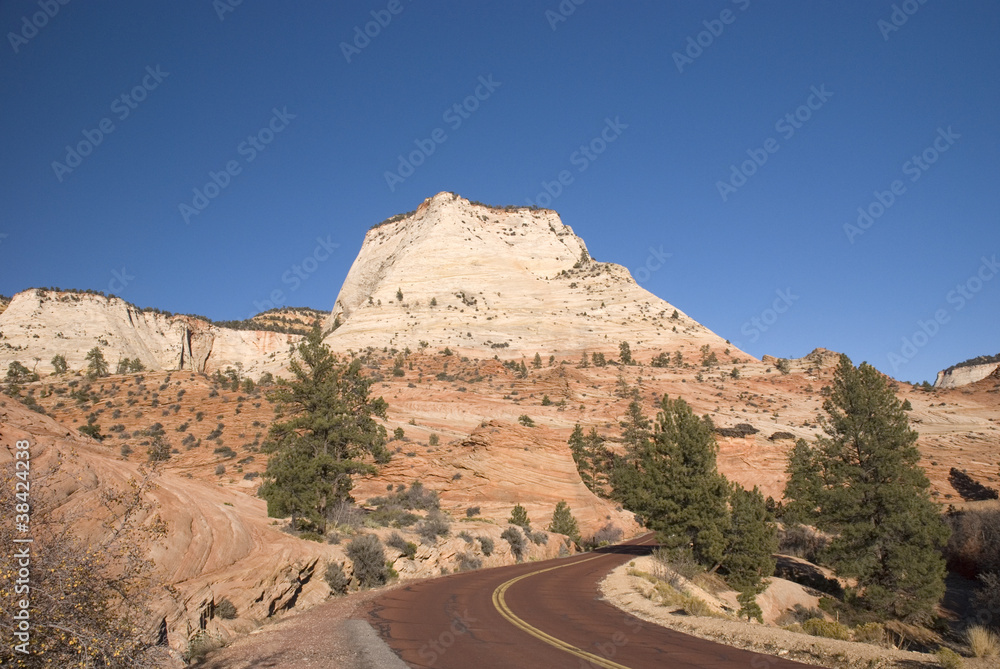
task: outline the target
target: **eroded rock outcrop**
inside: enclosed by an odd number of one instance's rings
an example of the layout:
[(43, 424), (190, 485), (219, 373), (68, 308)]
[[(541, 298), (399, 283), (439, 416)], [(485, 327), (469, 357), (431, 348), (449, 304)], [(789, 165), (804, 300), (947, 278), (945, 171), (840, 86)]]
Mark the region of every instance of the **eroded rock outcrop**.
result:
[(266, 371), (276, 374), (287, 366), (289, 345), (301, 336), (270, 331), (238, 330), (219, 327), (197, 317), (142, 310), (123, 300), (98, 294), (32, 289), (16, 294), (0, 316), (0, 368), (4, 369), (15, 360), (41, 374), (53, 373), (52, 357), (62, 354), (71, 370), (86, 369), (86, 353), (98, 345), (113, 372), (119, 359), (139, 359), (147, 370), (190, 370), (209, 373), (229, 367), (241, 368), (245, 374), (255, 378)]

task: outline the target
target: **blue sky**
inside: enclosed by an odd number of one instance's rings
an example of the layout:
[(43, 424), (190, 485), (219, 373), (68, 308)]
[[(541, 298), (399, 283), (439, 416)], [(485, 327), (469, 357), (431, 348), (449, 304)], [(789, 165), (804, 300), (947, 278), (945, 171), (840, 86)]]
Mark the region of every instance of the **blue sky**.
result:
[[(266, 2), (221, 0), (113, 3), (10, 0), (0, 3), (0, 181), (0, 294), (49, 285), (111, 291), (137, 304), (222, 319), (247, 318), (277, 290), (286, 304), (329, 309), (369, 226), (445, 189), (491, 204), (547, 204), (582, 236), (596, 259), (624, 264), (650, 290), (755, 355), (800, 356), (821, 345), (870, 362), (899, 379), (921, 381), (954, 362), (999, 350), (1000, 287), (992, 259), (1000, 254), (998, 166), (1000, 162), (1000, 5), (994, 2), (888, 1), (537, 2)], [(415, 153), (420, 166), (400, 171), (400, 157)]]

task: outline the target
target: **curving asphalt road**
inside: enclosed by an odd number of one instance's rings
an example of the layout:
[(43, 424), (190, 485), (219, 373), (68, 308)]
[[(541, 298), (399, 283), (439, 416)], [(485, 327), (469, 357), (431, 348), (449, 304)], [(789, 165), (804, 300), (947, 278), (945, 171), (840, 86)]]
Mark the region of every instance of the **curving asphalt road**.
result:
[(559, 559), (451, 575), (396, 589), (375, 600), (368, 619), (388, 645), (411, 667), (441, 669), (497, 669), (566, 667), (620, 669), (670, 668), (675, 669), (788, 669), (810, 666), (699, 639), (640, 620), (599, 599), (598, 584), (611, 569), (649, 551), (652, 534), (595, 552)]

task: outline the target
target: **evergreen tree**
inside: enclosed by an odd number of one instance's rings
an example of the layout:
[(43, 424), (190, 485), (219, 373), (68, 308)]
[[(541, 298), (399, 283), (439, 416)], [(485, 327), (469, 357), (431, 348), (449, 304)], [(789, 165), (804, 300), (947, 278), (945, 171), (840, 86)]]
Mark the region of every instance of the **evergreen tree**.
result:
[(68, 368), (66, 360), (63, 355), (57, 354), (51, 359), (51, 363), (54, 368), (54, 372), (57, 374), (62, 374), (66, 372)]
[(585, 368), (589, 367), (589, 360), (588, 356), (586, 352), (583, 352), (581, 359), (580, 365), (579, 366), (583, 368)]
[(593, 427), (585, 436), (581, 426), (577, 424), (568, 441), (570, 449), (582, 481), (591, 491), (600, 496), (605, 497), (609, 496), (609, 476), (613, 466), (614, 456), (605, 445), (604, 440)]
[(87, 353), (86, 358), (88, 362), (87, 374), (91, 379), (109, 376), (109, 368), (107, 363), (100, 348), (96, 346)]
[(652, 434), (650, 427), (650, 421), (643, 413), (638, 401), (634, 400), (629, 403), (626, 420), (620, 421), (623, 443), (629, 453), (639, 453), (647, 444)]
[(853, 597), (857, 603), (879, 615), (920, 622), (930, 619), (934, 606), (944, 594), (945, 566), (941, 551), (950, 533), (929, 493), (929, 481), (918, 465), (920, 454), (916, 446), (917, 433), (910, 428), (906, 412), (887, 381), (876, 369), (866, 363), (857, 368), (842, 354), (834, 379), (832, 392), (823, 406), (827, 416), (822, 422), (825, 434), (813, 446), (797, 445), (788, 464), (790, 479), (786, 496), (791, 497), (793, 509), (822, 529), (836, 534), (825, 554), (839, 575), (858, 579)]
[(8, 366), (5, 382), (13, 387), (17, 388), (22, 384), (37, 381), (39, 377), (25, 366), (18, 361), (12, 361)]
[(726, 532), (726, 553), (723, 559), (723, 567), (727, 572), (726, 581), (741, 594), (741, 615), (762, 620), (762, 613), (755, 598), (766, 589), (767, 578), (773, 575), (776, 564), (773, 555), (778, 549), (777, 530), (764, 498), (756, 486), (750, 492), (733, 482), (730, 489), (730, 526)]
[(580, 534), (577, 520), (573, 516), (570, 508), (566, 502), (561, 500), (557, 504), (554, 510), (553, 515), (548, 531), (566, 535), (575, 543), (578, 543), (580, 539)]
[(526, 530), (530, 530), (530, 522), (525, 508), (518, 503), (512, 510), (512, 514), (508, 522), (511, 525), (520, 526)]
[(372, 382), (361, 374), (361, 360), (341, 363), (323, 342), (320, 328), (316, 325), (296, 349), (296, 356), (289, 365), (293, 378), (289, 381), (279, 380), (277, 388), (269, 393), (269, 399), (275, 402), (278, 421), (273, 424), (263, 448), (271, 455), (259, 494), (268, 502), (268, 514), (273, 517), (291, 515), (293, 527), (298, 527), (301, 518), (321, 532), (325, 532), (328, 512), (339, 502), (351, 501), (352, 475), (376, 472), (375, 466), (364, 458), (371, 457), (377, 465), (390, 460), (385, 445), (387, 436), (385, 428), (374, 419), (386, 417), (386, 404), (382, 398), (370, 399), (369, 393)]
[(532, 364), (535, 369), (540, 369), (542, 366), (542, 360), (540, 354), (536, 352)]
[(586, 439), (581, 425), (577, 423), (568, 441), (572, 455), (577, 467), (578, 472), (584, 484), (593, 492), (593, 479), (592, 466), (586, 446), (587, 446)]
[(630, 346), (626, 341), (621, 342), (619, 347), (620, 355), (620, 360), (621, 364), (626, 365), (633, 365), (634, 363), (631, 353)]
[(727, 481), (716, 469), (717, 446), (711, 421), (707, 416), (699, 419), (683, 399), (671, 400), (664, 395), (655, 424), (653, 436), (636, 451), (617, 461), (611, 477), (614, 496), (639, 517), (647, 527), (657, 532), (660, 540), (668, 549), (691, 552), (698, 561), (707, 566), (717, 569), (724, 555), (726, 530), (728, 526)]

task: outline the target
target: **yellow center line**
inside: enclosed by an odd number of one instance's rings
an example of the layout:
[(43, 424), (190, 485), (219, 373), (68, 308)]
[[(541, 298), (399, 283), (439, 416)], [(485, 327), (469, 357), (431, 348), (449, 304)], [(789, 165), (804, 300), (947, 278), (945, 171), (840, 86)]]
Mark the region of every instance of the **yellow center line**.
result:
[(579, 561), (538, 570), (516, 577), (505, 582), (495, 589), (492, 596), (494, 606), (502, 616), (514, 625), (534, 637), (552, 646), (583, 659), (595, 665), (609, 669), (629, 669), (629, 668), (579, 648), (550, 635), (529, 624), (512, 612), (505, 600), (505, 594), (512, 585), (528, 577), (603, 557), (603, 555), (597, 555)]

